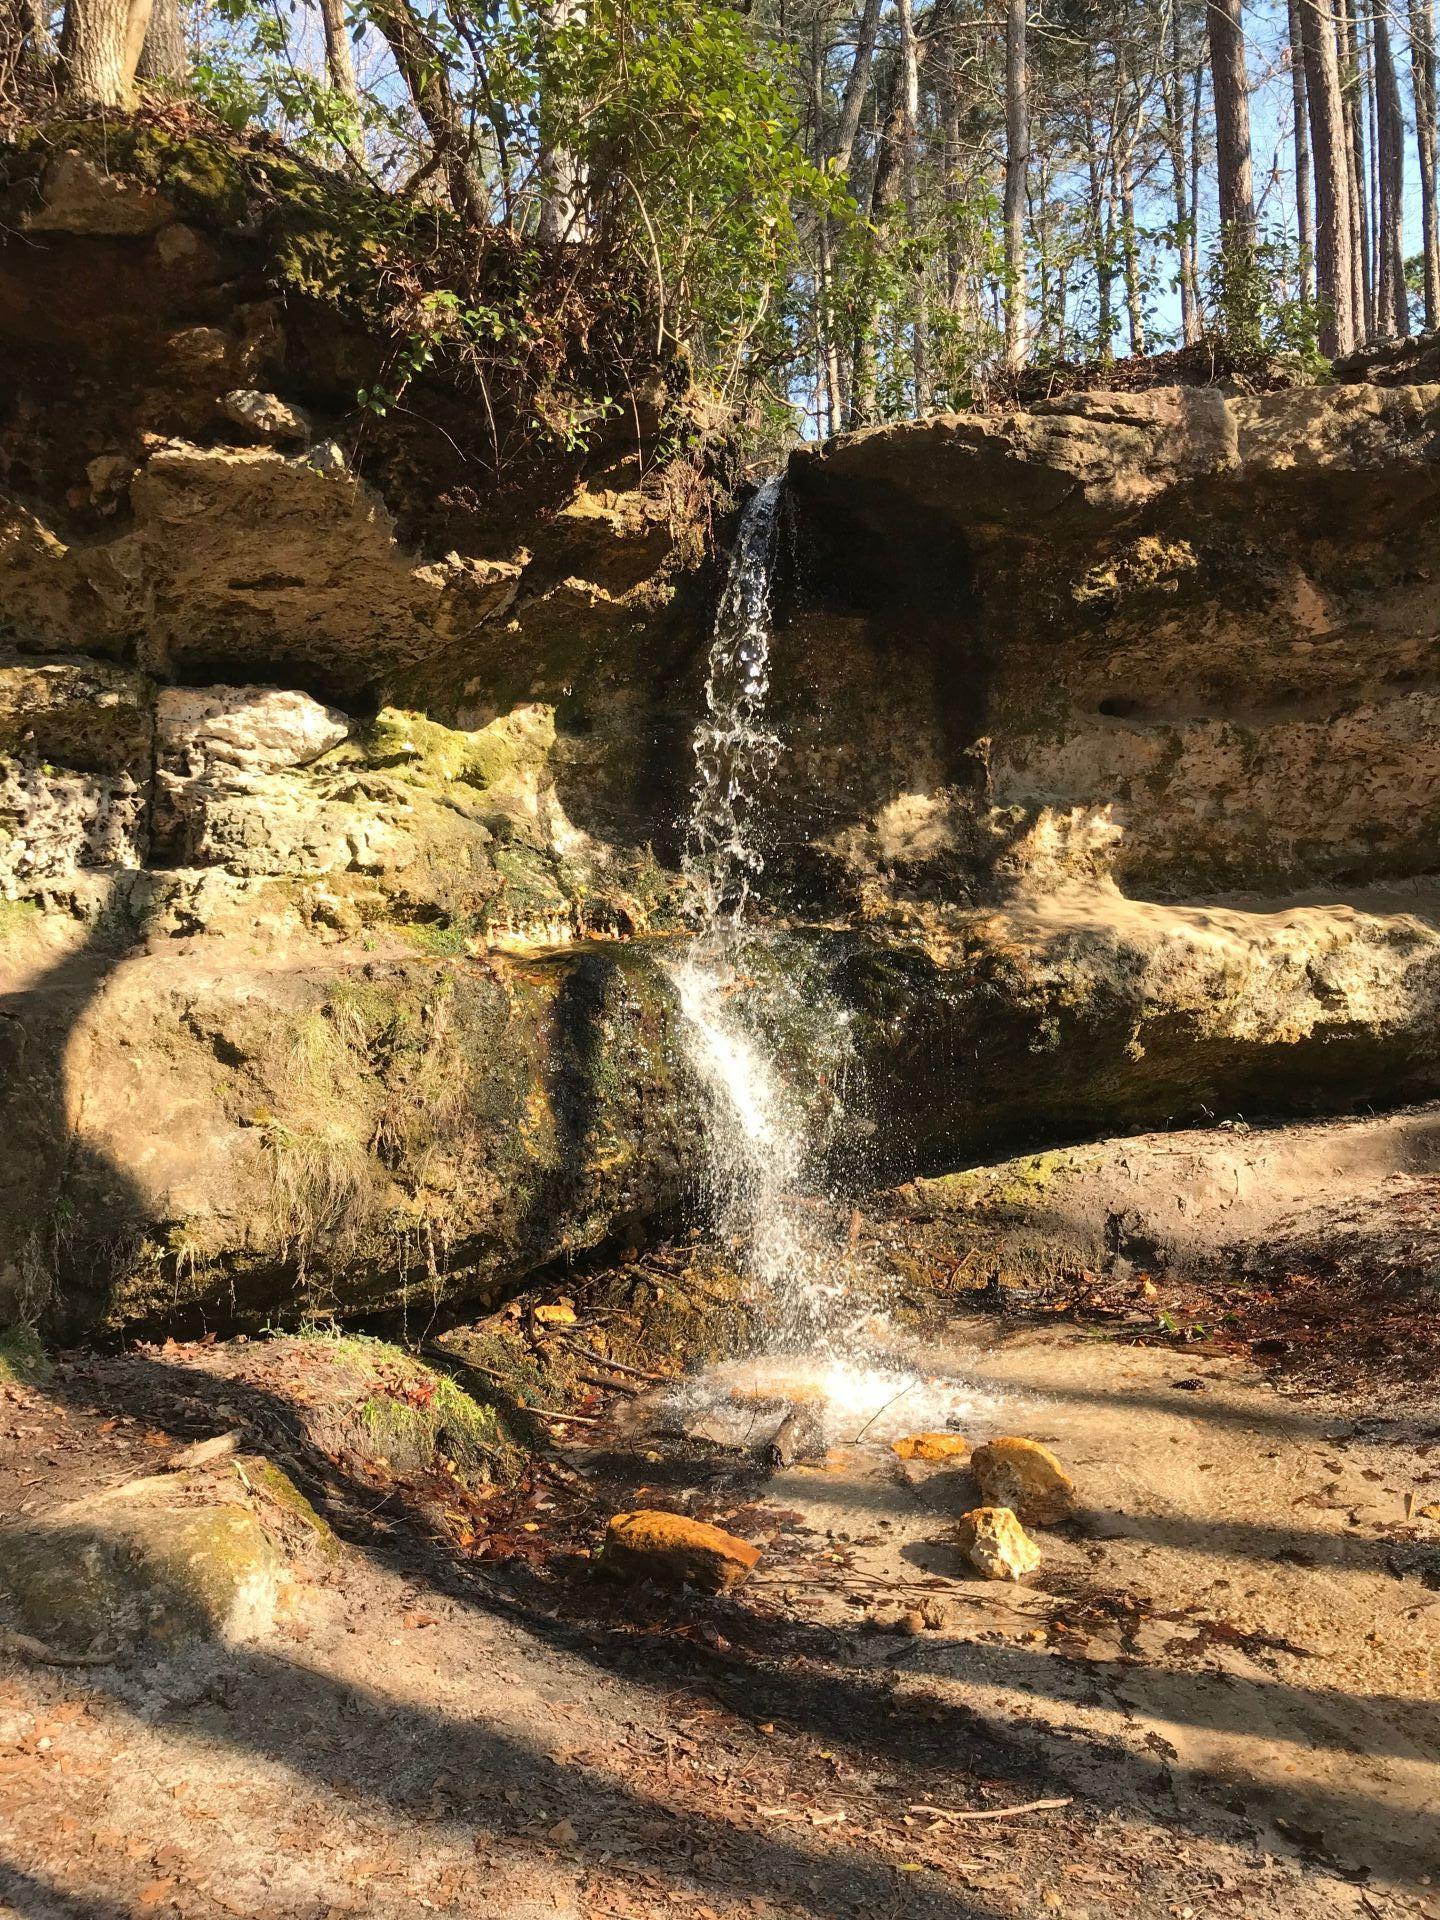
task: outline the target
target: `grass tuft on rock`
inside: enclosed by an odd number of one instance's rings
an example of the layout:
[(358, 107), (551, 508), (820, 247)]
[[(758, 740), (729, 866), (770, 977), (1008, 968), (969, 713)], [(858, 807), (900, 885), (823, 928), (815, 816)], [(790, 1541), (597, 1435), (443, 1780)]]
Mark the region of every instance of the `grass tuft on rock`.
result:
[(22, 1323), (0, 1330), (0, 1384), (19, 1385), (34, 1385), (43, 1383), (52, 1373), (51, 1363), (38, 1336), (32, 1327)]

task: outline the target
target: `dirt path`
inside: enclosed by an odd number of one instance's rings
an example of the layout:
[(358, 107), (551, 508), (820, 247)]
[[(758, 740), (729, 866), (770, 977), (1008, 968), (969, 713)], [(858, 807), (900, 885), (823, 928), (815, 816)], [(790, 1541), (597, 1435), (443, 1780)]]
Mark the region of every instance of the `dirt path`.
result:
[[(41, 1920), (149, 1914), (326, 1920), (352, 1915), (896, 1915), (984, 1917), (1440, 1915), (1440, 1591), (1440, 1525), (1417, 1510), (1440, 1500), (1440, 1421), (1282, 1398), (1241, 1364), (1094, 1342), (1069, 1329), (1006, 1334), (973, 1322), (963, 1349), (929, 1352), (929, 1369), (971, 1381), (967, 1438), (1010, 1429), (1048, 1440), (1073, 1468), (1085, 1510), (1067, 1529), (1044, 1532), (1041, 1573), (1018, 1590), (965, 1579), (945, 1536), (973, 1494), (962, 1472), (899, 1463), (883, 1440), (762, 1482), (692, 1438), (657, 1439), (632, 1409), (630, 1436), (568, 1452), (599, 1516), (621, 1502), (675, 1505), (725, 1520), (767, 1547), (754, 1581), (729, 1601), (620, 1590), (556, 1543), (537, 1568), (499, 1568), (422, 1538), (394, 1504), (337, 1479), (309, 1487), (351, 1544), (340, 1558), (300, 1557), (293, 1601), (274, 1631), (245, 1645), (198, 1644), (109, 1666), (64, 1670), (10, 1657), (0, 1669), (0, 1912)], [(14, 1389), (0, 1416), (0, 1494), (11, 1508), (154, 1467), (184, 1426), (166, 1408), (194, 1407), (199, 1358), (189, 1352), (171, 1403), (156, 1363), (106, 1362), (88, 1393)], [(948, 1817), (1038, 1799), (1070, 1804), (994, 1822)], [(909, 1636), (884, 1623), (913, 1603), (937, 1623)], [(105, 1412), (132, 1393), (137, 1419)]]

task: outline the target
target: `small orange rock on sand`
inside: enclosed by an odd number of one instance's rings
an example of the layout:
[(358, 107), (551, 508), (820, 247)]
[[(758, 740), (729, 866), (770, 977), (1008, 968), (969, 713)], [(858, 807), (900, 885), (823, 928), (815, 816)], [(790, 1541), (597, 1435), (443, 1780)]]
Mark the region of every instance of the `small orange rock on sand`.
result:
[(1002, 1437), (976, 1448), (970, 1464), (987, 1505), (1009, 1509), (1027, 1524), (1054, 1525), (1069, 1515), (1074, 1501), (1074, 1485), (1054, 1454), (1038, 1442), (1016, 1437)]
[(1042, 1557), (1038, 1548), (1027, 1536), (1013, 1512), (1005, 1507), (986, 1506), (969, 1511), (962, 1517), (957, 1530), (957, 1544), (962, 1555), (971, 1566), (988, 1578), (1018, 1580), (1039, 1566)]
[(891, 1441), (892, 1450), (903, 1460), (939, 1461), (964, 1459), (969, 1453), (968, 1443), (958, 1434), (943, 1432), (932, 1432), (911, 1435)]
[(640, 1510), (611, 1517), (601, 1552), (602, 1563), (612, 1571), (638, 1579), (649, 1579), (666, 1586), (688, 1585), (709, 1593), (724, 1592), (742, 1583), (762, 1556), (758, 1547), (715, 1526), (664, 1510)]

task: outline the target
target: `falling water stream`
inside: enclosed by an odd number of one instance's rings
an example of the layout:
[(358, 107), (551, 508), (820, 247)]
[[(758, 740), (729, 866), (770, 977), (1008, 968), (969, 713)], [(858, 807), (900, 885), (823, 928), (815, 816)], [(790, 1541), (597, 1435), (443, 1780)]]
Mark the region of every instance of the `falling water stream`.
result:
[[(684, 863), (696, 904), (697, 931), (671, 970), (679, 996), (682, 1047), (706, 1108), (702, 1171), (719, 1251), (744, 1281), (753, 1335), (753, 1353), (704, 1377), (686, 1389), (693, 1408), (751, 1401), (769, 1385), (777, 1402), (802, 1399), (823, 1407), (833, 1438), (859, 1425), (878, 1437), (974, 1410), (974, 1394), (909, 1366), (881, 1317), (882, 1276), (856, 1247), (851, 1210), (827, 1177), (816, 1083), (843, 1098), (851, 1049), (848, 1014), (819, 990), (795, 955), (793, 936), (756, 916), (754, 894), (762, 871), (766, 791), (783, 746), (769, 715), (773, 563), (783, 495), (780, 477), (767, 481), (745, 509), (714, 624), (706, 685), (706, 712), (693, 737), (695, 765)], [(788, 1069), (781, 1035), (804, 1028), (806, 1055), (816, 1063), (803, 1098)]]
[(822, 1336), (837, 1289), (836, 1259), (814, 1204), (823, 1197), (812, 1191), (812, 1143), (803, 1104), (787, 1079), (772, 1036), (778, 997), (785, 995), (784, 972), (773, 964), (773, 940), (750, 914), (753, 889), (763, 870), (761, 807), (781, 745), (768, 720), (772, 564), (782, 484), (777, 477), (763, 485), (745, 511), (715, 622), (706, 685), (706, 716), (693, 735), (695, 766), (685, 864), (697, 904), (698, 934), (674, 969), (690, 1066), (704, 1094), (708, 1120), (703, 1169), (721, 1248), (738, 1256), (760, 1332), (775, 1343)]

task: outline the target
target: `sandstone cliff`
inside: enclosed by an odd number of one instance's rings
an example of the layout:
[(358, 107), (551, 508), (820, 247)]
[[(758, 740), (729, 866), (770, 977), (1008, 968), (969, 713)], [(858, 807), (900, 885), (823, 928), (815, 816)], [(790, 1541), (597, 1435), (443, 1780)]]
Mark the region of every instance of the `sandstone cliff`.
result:
[[(633, 1235), (685, 1202), (694, 1114), (677, 1066), (667, 955), (684, 919), (676, 831), (702, 677), (707, 591), (698, 506), (656, 454), (659, 413), (513, 489), (469, 490), (453, 464), (461, 402), (437, 388), (381, 447), (353, 391), (366, 333), (277, 271), (284, 238), (164, 156), (110, 172), (85, 148), (9, 160), (8, 213), (28, 239), (6, 276), (0, 603), (0, 1307), (41, 1307), (61, 1324), (175, 1324), (480, 1296), (555, 1257)], [(775, 710), (786, 744), (773, 797), (769, 909), (791, 925), (776, 962), (851, 1016), (865, 1167), (886, 1178), (1112, 1129), (1394, 1102), (1440, 1091), (1440, 748), (1436, 658), (1440, 387), (1366, 381), (1254, 398), (1198, 390), (1070, 397), (1028, 414), (876, 429), (791, 460), (792, 557), (777, 618)], [(99, 361), (62, 289), (104, 275), (116, 321)], [(803, 1017), (779, 1040), (825, 1101)]]

